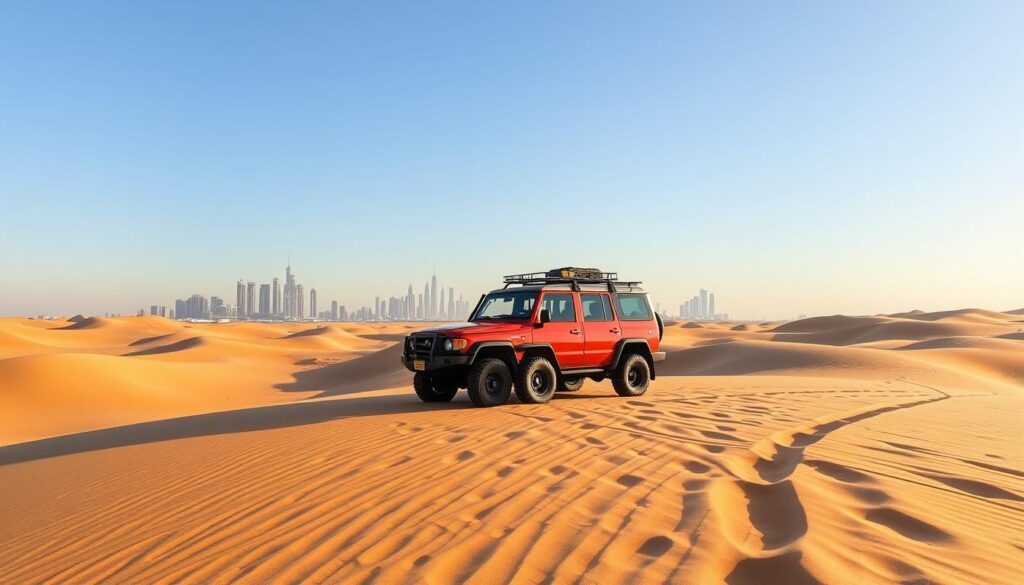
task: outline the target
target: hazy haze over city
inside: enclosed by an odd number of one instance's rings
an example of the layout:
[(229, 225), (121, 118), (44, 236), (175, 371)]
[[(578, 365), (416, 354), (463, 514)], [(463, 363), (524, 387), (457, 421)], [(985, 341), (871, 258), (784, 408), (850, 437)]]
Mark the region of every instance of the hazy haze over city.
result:
[(66, 4), (60, 11), (28, 4), (6, 7), (0, 27), (0, 241), (0, 315), (130, 313), (196, 293), (234, 299), (236, 280), (269, 283), (289, 262), (307, 288), (317, 288), (323, 306), (334, 300), (353, 307), (421, 288), (432, 275), (470, 300), (500, 284), (500, 275), (569, 265), (594, 266), (644, 281), (654, 300), (671, 313), (703, 287), (716, 293), (719, 307), (736, 319), (791, 318), (798, 314), (869, 313), (979, 306), (1003, 311), (1024, 306), (1024, 45), (1024, 3), (905, 4), (873, 3), (735, 4), (725, 10), (669, 2), (626, 14), (618, 4), (406, 5), (397, 19), (370, 6), (309, 5), (273, 8), (181, 3), (159, 7)]

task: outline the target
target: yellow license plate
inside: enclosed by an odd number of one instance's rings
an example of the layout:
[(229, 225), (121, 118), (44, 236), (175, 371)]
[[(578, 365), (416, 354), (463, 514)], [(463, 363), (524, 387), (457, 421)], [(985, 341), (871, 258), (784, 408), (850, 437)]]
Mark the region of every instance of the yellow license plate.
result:
[(425, 362), (425, 360), (414, 360), (414, 369), (418, 371), (424, 371), (426, 367)]

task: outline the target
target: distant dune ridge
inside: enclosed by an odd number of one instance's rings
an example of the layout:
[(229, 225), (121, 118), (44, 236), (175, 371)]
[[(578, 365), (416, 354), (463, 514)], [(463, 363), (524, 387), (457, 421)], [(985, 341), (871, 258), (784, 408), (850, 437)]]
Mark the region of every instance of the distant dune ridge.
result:
[(420, 323), (191, 324), (154, 317), (104, 318), (77, 316), (65, 321), (0, 320), (0, 583), (158, 582), (597, 583), (1020, 583), (1024, 563), (1024, 311), (963, 310), (864, 316), (821, 316), (785, 323), (667, 323), (663, 345), (668, 353), (648, 394), (636, 399), (617, 398), (606, 381), (543, 404), (474, 409), (462, 393), (451, 404), (423, 405), (411, 394), (410, 374), (399, 365), (400, 340)]

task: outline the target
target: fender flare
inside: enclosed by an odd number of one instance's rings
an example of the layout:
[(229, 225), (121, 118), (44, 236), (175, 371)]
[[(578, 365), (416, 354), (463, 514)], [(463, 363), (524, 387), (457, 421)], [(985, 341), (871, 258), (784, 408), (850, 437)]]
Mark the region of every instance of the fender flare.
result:
[(626, 350), (627, 346), (643, 346), (640, 352), (648, 363), (650, 370), (652, 380), (655, 379), (655, 370), (653, 356), (649, 344), (645, 338), (626, 338), (619, 341), (616, 347), (611, 366), (612, 371), (618, 368), (622, 357)]
[(557, 355), (552, 346), (546, 343), (531, 343), (529, 344), (524, 344), (516, 347), (516, 351), (521, 351), (525, 353), (538, 353), (543, 354), (552, 364), (555, 368), (557, 373), (561, 374), (561, 368), (558, 362)]
[(513, 370), (518, 366), (518, 360), (516, 357), (516, 350), (512, 343), (507, 341), (485, 341), (474, 343), (468, 354), (467, 367), (472, 366), (481, 351), (492, 348), (500, 349), (502, 354), (511, 361), (510, 365)]

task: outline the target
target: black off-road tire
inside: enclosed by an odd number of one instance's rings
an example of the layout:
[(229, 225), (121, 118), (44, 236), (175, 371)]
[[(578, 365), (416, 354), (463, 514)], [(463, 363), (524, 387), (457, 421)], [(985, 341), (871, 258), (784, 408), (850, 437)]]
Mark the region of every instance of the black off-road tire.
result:
[(413, 382), (414, 389), (418, 397), (424, 402), (447, 402), (452, 400), (458, 390), (458, 382), (452, 379), (441, 377), (433, 377), (426, 373), (421, 372), (415, 374)]
[(619, 366), (615, 371), (612, 377), (613, 386), (617, 394), (624, 397), (633, 397), (642, 395), (647, 391), (650, 381), (650, 367), (646, 359), (641, 354), (634, 353), (623, 356)]
[(508, 402), (512, 389), (512, 374), (507, 364), (499, 358), (483, 358), (472, 365), (469, 371), (467, 379), (467, 388), (469, 397), (473, 404), (479, 407), (486, 407), (499, 406)]
[(515, 386), (515, 391), (520, 401), (524, 403), (545, 403), (551, 399), (558, 385), (558, 375), (553, 365), (545, 357), (535, 356), (526, 359), (520, 364), (518, 377)]
[(558, 386), (556, 389), (557, 392), (574, 392), (580, 390), (584, 383), (586, 378), (581, 376), (577, 377), (567, 377), (561, 376), (559, 382)]

